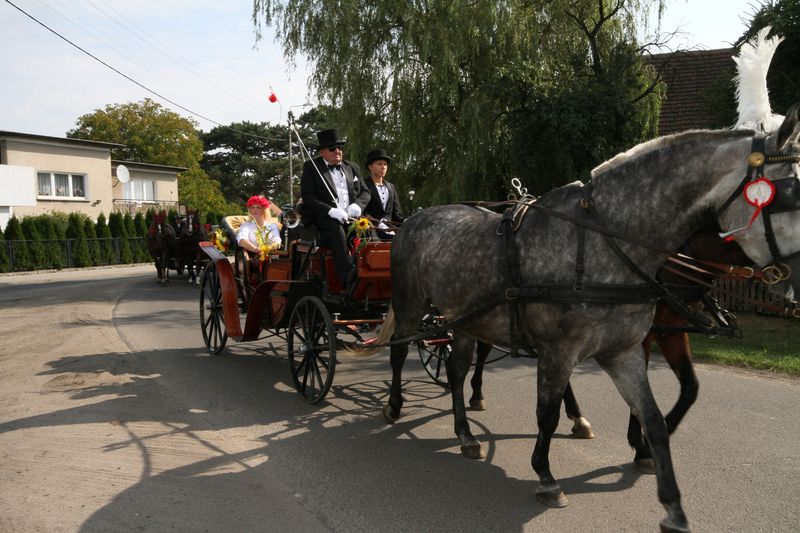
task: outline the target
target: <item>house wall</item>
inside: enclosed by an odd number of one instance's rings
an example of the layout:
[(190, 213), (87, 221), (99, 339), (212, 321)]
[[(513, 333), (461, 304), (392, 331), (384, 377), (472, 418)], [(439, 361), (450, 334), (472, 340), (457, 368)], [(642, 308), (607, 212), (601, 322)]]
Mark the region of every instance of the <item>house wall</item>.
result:
[[(45, 199), (37, 196), (37, 205), (32, 207), (12, 206), (14, 215), (19, 218), (30, 215), (36, 215), (54, 211), (73, 212), (82, 212), (95, 220), (101, 212), (108, 215), (112, 210), (111, 167), (111, 158), (109, 149), (83, 146), (72, 146), (41, 140), (20, 138), (3, 140), (2, 145), (2, 162), (6, 164), (32, 167), (37, 172), (63, 172), (85, 175), (85, 199)], [(33, 182), (32, 186), (36, 195), (37, 181)]]

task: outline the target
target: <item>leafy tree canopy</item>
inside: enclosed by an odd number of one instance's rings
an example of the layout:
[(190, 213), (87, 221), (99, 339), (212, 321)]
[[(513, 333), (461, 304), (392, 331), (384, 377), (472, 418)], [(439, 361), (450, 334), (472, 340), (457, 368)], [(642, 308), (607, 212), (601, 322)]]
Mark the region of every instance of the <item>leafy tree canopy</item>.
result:
[(203, 154), (203, 144), (195, 122), (167, 109), (150, 99), (146, 98), (141, 102), (109, 105), (104, 109), (79, 117), (77, 127), (67, 133), (68, 137), (110, 142), (123, 144), (123, 147), (112, 149), (112, 157), (116, 159), (182, 167), (189, 169), (179, 175), (179, 200), (193, 208), (204, 210), (225, 207), (226, 203), (217, 184), (199, 167)]
[[(211, 178), (219, 182), (227, 202), (242, 204), (252, 195), (263, 194), (280, 205), (289, 202), (289, 178), (290, 172), (288, 143), (289, 129), (287, 125), (274, 125), (243, 122), (215, 128), (201, 135), (206, 151), (201, 165)], [(295, 124), (305, 145), (310, 148), (317, 141), (314, 132), (327, 126), (325, 122), (325, 110), (314, 109), (297, 118)], [(297, 141), (293, 137), (291, 175), (300, 176), (303, 160)], [(293, 198), (297, 199), (299, 191), (293, 190)]]
[(661, 91), (653, 72), (641, 62), (642, 51), (636, 42), (635, 23), (651, 3), (663, 7), (662, 0), (497, 0), (405, 2), (378, 0), (368, 3), (355, 0), (254, 0), (254, 23), (272, 25), (290, 61), (299, 53), (309, 58), (313, 69), (311, 85), (336, 111), (331, 117), (349, 137), (346, 157), (358, 160), (369, 150), (381, 146), (395, 155), (390, 176), (402, 193), (414, 188), (423, 204), (506, 197), (509, 179), (517, 175), (533, 193), (579, 178), (585, 178), (592, 167), (617, 152), (656, 134)]
[(112, 149), (112, 158), (122, 160), (183, 167), (191, 167), (197, 165), (202, 157), (203, 147), (195, 122), (165, 108), (148, 97), (141, 102), (107, 105), (104, 110), (97, 110), (93, 113), (84, 115), (78, 118), (76, 128), (67, 132), (67, 137), (123, 144), (125, 146)]

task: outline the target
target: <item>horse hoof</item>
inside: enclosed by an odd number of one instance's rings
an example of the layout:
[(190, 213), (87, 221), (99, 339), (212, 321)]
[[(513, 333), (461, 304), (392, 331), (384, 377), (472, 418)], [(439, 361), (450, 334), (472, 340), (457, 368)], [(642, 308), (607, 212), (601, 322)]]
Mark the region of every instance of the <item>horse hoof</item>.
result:
[(483, 459), (487, 457), (486, 453), (482, 449), (480, 443), (476, 444), (468, 445), (461, 445), (461, 453), (466, 457), (472, 459)]
[(641, 459), (635, 459), (635, 465), (638, 471), (643, 474), (654, 475), (656, 474), (655, 464), (653, 458), (645, 458)]
[(392, 409), (390, 405), (386, 403), (382, 409), (383, 416), (386, 422), (390, 424), (394, 424), (399, 418), (399, 413), (395, 416), (391, 414)]
[(484, 399), (481, 399), (477, 400), (470, 400), (469, 405), (470, 405), (470, 409), (476, 411), (485, 411), (486, 409), (486, 404)]
[(572, 428), (572, 433), (574, 437), (582, 439), (591, 439), (595, 437), (590, 424), (584, 417), (579, 417), (574, 420), (574, 424)]
[(536, 492), (536, 498), (538, 502), (550, 508), (565, 508), (568, 504), (568, 500), (560, 488), (551, 489), (539, 488)]
[(689, 533), (692, 531), (688, 526), (688, 524), (684, 525), (677, 525), (672, 523), (669, 517), (660, 522), (660, 529), (661, 533)]

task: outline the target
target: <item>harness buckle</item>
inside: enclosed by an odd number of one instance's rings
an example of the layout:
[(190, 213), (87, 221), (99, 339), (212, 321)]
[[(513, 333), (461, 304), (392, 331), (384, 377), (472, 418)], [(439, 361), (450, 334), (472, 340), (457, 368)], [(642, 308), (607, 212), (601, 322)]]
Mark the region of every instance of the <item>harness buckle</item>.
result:
[(516, 301), (519, 295), (519, 289), (517, 288), (508, 288), (505, 292), (505, 296), (506, 300), (511, 301)]
[(577, 293), (583, 292), (584, 288), (584, 285), (582, 281), (576, 281), (573, 286), (573, 291)]

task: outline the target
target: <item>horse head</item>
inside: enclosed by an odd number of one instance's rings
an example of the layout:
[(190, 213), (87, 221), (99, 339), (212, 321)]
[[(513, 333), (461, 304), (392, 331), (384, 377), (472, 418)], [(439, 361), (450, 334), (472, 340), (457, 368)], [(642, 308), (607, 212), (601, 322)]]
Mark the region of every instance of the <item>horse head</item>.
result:
[(800, 291), (800, 123), (798, 119), (800, 105), (795, 104), (789, 111), (779, 129), (766, 137), (754, 132), (753, 148), (748, 161), (749, 168), (741, 186), (722, 209), (719, 219), (723, 234), (735, 239), (747, 255), (758, 265), (775, 265), (776, 276), (789, 281), (795, 292)]

